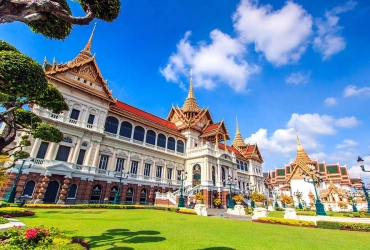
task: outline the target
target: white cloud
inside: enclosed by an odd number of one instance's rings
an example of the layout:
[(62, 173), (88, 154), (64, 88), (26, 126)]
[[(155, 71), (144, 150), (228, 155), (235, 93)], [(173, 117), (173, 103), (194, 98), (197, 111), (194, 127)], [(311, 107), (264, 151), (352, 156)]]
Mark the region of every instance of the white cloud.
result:
[(300, 72), (293, 72), (295, 73), (291, 73), (286, 79), (286, 82), (290, 84), (304, 84), (308, 82), (310, 77), (310, 73), (306, 74), (304, 74)]
[[(299, 137), (303, 146), (307, 151), (311, 151), (314, 156), (322, 158), (324, 155), (318, 151), (322, 146), (317, 138), (323, 135), (331, 135), (335, 133), (337, 128), (340, 127), (348, 128), (349, 126), (343, 126), (343, 120), (347, 121), (348, 117), (342, 118), (336, 118), (328, 115), (310, 114), (297, 114), (293, 113), (286, 125), (286, 129), (279, 129), (275, 131), (270, 135), (269, 135), (267, 130), (262, 128), (260, 129), (249, 137), (245, 139), (245, 143), (257, 143), (263, 154), (272, 155), (279, 153), (289, 157), (291, 152), (295, 152), (297, 148), (296, 136), (294, 126), (298, 128)], [(351, 116), (349, 120), (353, 120)], [(353, 122), (352, 126), (356, 126)], [(353, 118), (357, 121), (355, 117)]]
[(214, 89), (218, 84), (225, 83), (238, 92), (245, 91), (250, 75), (259, 72), (259, 67), (255, 65), (250, 65), (243, 58), (246, 52), (245, 46), (236, 39), (231, 38), (230, 36), (216, 29), (210, 33), (211, 43), (207, 45), (205, 42), (199, 43), (199, 46), (191, 46), (189, 39), (191, 32), (186, 32), (184, 37), (177, 45), (177, 52), (172, 55), (165, 67), (160, 69), (161, 74), (165, 77), (167, 81), (180, 82), (180, 77), (184, 76), (188, 77), (190, 65), (193, 67), (194, 86), (203, 87), (207, 89)]
[(359, 96), (370, 96), (370, 87), (357, 88), (357, 86), (352, 85), (348, 85), (344, 90), (343, 95), (344, 97)]
[(234, 27), (238, 34), (240, 39), (245, 43), (254, 43), (256, 52), (262, 52), (268, 61), (278, 66), (299, 60), (301, 56), (305, 51), (310, 37), (312, 33), (312, 17), (299, 5), (290, 1), (286, 2), (283, 8), (273, 11), (271, 5), (262, 5), (258, 6), (258, 2), (250, 0), (242, 0), (235, 14), (233, 15)]
[(330, 97), (326, 98), (324, 102), (326, 104), (324, 105), (330, 106), (334, 106), (337, 102), (335, 98), (333, 97)]
[(323, 152), (316, 152), (318, 153), (313, 153), (309, 154), (310, 159), (315, 160), (322, 161), (326, 160), (327, 155)]
[(341, 144), (338, 144), (336, 148), (345, 148), (357, 146), (358, 144), (357, 142), (349, 139), (345, 139)]
[(357, 118), (353, 116), (351, 117), (346, 117), (335, 120), (335, 125), (339, 127), (348, 128), (354, 127), (358, 126), (361, 122), (362, 121), (357, 120)]
[(329, 11), (326, 11), (325, 16), (325, 20), (322, 18), (318, 18), (315, 20), (315, 24), (317, 27), (317, 35), (314, 40), (313, 48), (321, 53), (323, 57), (322, 56), (323, 61), (328, 59), (333, 55), (345, 49), (346, 45), (345, 39), (341, 35), (341, 31), (342, 27), (338, 26), (339, 19), (338, 14), (346, 12), (353, 9), (357, 3), (351, 0), (342, 5), (335, 7)]

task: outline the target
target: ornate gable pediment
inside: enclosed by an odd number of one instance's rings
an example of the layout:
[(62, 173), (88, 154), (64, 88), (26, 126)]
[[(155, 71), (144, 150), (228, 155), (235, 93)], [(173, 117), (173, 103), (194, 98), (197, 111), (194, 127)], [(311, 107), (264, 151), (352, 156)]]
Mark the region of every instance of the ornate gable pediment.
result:
[(115, 155), (122, 158), (127, 158), (128, 157), (126, 153), (122, 151), (121, 151)]
[(101, 153), (109, 155), (112, 155), (113, 153), (110, 149), (106, 147), (106, 148), (100, 150), (100, 154)]
[(136, 155), (132, 156), (132, 159), (135, 159), (140, 160), (141, 158), (138, 154), (134, 154)]
[(161, 160), (157, 160), (156, 163), (156, 165), (164, 165), (164, 162)]
[(73, 169), (65, 164), (61, 163), (57, 163), (56, 165), (49, 166), (47, 167), (47, 171), (52, 172), (58, 171), (59, 172), (69, 172), (69, 173), (73, 171)]

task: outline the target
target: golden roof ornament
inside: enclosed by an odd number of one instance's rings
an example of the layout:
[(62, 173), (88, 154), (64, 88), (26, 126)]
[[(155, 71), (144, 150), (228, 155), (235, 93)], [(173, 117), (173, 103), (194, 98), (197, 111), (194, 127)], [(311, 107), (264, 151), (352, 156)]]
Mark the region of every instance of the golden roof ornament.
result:
[(192, 68), (191, 66), (190, 75), (190, 84), (188, 96), (186, 99), (182, 108), (183, 112), (189, 112), (198, 113), (200, 110), (197, 103), (195, 98), (194, 96), (192, 80)]
[(233, 141), (232, 146), (237, 147), (245, 147), (246, 145), (242, 137), (239, 129), (237, 115), (236, 117), (236, 133)]

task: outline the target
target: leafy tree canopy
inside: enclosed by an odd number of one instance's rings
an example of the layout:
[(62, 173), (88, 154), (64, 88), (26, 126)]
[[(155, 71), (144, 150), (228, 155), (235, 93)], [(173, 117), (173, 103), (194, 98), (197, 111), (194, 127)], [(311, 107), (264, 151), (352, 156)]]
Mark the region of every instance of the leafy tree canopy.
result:
[(0, 0), (0, 24), (18, 21), (22, 22), (30, 26), (32, 31), (42, 34), (47, 37), (55, 39), (64, 39), (70, 34), (73, 25), (87, 25), (95, 18), (97, 18), (104, 21), (111, 22), (117, 18), (120, 12), (120, 8), (121, 4), (119, 0), (76, 0), (87, 15), (80, 17), (73, 16), (72, 12), (67, 0)]
[[(23, 147), (30, 146), (29, 134), (44, 141), (55, 142), (60, 142), (63, 138), (63, 134), (58, 129), (43, 123), (40, 117), (28, 110), (22, 109), (26, 105), (37, 105), (43, 108), (51, 110), (55, 113), (61, 113), (69, 108), (63, 97), (56, 87), (48, 83), (42, 67), (35, 61), (29, 57), (23, 54), (11, 45), (4, 41), (0, 41), (0, 105), (6, 110), (0, 113), (0, 122), (4, 123), (5, 127), (0, 137), (0, 155), (9, 155), (10, 153), (16, 158), (21, 158), (28, 157), (27, 153), (22, 151)], [(16, 146), (8, 147), (14, 140), (19, 131), (25, 134), (21, 137)]]

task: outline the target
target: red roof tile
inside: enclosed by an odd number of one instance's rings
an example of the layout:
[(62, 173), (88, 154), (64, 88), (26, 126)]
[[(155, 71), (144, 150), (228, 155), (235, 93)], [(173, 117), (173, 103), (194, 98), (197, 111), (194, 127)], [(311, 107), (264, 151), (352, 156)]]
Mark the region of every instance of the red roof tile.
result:
[(249, 145), (247, 149), (247, 152), (249, 152), (253, 151), (254, 147), (254, 145)]
[(132, 113), (147, 119), (165, 126), (174, 130), (178, 131), (178, 130), (177, 126), (173, 123), (158, 117), (146, 112), (134, 107), (122, 102), (118, 101), (115, 104), (115, 106), (123, 110), (125, 110)]
[(204, 131), (207, 131), (215, 129), (219, 126), (219, 123), (215, 123), (217, 124), (213, 124), (207, 127)]
[[(228, 151), (234, 152), (235, 154), (240, 155), (241, 155), (239, 151), (232, 147), (228, 146), (226, 146)], [(225, 145), (221, 143), (219, 143), (218, 146), (220, 149), (225, 149)]]

